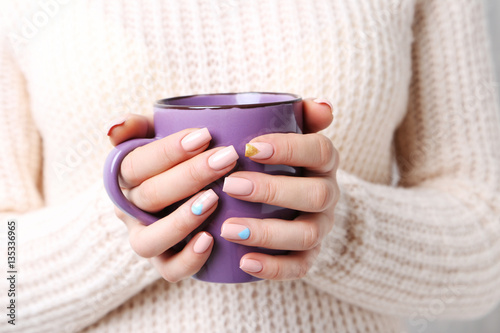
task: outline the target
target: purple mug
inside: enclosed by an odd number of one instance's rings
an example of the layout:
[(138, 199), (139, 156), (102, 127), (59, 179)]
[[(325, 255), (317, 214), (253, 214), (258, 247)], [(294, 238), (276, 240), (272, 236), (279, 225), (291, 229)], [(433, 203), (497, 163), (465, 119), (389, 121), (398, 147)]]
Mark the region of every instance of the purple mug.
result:
[[(117, 207), (147, 225), (151, 224), (172, 212), (189, 198), (183, 200), (167, 207), (163, 210), (154, 214), (143, 211), (126, 199), (117, 183), (121, 162), (126, 155), (136, 148), (187, 128), (200, 128), (207, 127), (212, 137), (208, 150), (215, 147), (233, 145), (239, 156), (237, 163), (231, 172), (243, 170), (277, 175), (300, 176), (302, 168), (280, 165), (268, 165), (255, 162), (245, 156), (245, 145), (252, 139), (258, 136), (271, 133), (302, 133), (303, 126), (302, 113), (302, 99), (297, 95), (285, 93), (274, 93), (246, 92), (184, 96), (165, 99), (157, 101), (154, 106), (154, 117), (155, 137), (129, 140), (116, 146), (107, 157), (104, 168), (104, 185), (109, 196)], [(222, 283), (236, 283), (251, 282), (261, 280), (246, 273), (239, 268), (240, 259), (245, 253), (256, 252), (271, 254), (286, 254), (286, 251), (246, 246), (230, 242), (219, 236), (223, 221), (231, 217), (276, 218), (290, 220), (298, 215), (298, 211), (265, 204), (242, 201), (231, 197), (222, 191), (223, 177), (204, 188), (212, 188), (219, 197), (218, 207), (207, 219), (182, 242), (176, 245), (175, 249), (180, 250), (198, 231), (205, 230), (214, 237), (214, 245), (210, 257), (201, 269), (193, 278), (204, 281)]]

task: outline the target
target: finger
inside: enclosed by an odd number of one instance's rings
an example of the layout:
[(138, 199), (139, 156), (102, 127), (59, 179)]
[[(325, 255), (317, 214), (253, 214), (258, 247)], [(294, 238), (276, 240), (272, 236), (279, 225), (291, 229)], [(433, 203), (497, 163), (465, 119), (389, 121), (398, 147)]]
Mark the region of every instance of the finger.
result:
[(271, 280), (284, 280), (299, 279), (304, 277), (312, 266), (320, 250), (320, 245), (310, 250), (294, 252), (284, 255), (270, 255), (259, 253), (251, 253), (244, 255), (240, 261), (240, 268), (250, 274), (259, 278)]
[(171, 250), (168, 251), (159, 256), (154, 257), (149, 260), (166, 281), (174, 283), (191, 276), (200, 270), (210, 255), (213, 247), (213, 238), (208, 232), (201, 232), (190, 241), (183, 249), (183, 250), (177, 253)]
[(207, 128), (198, 129), (196, 128), (191, 128), (173, 134), (143, 146), (135, 149), (125, 157), (121, 165), (120, 176), (120, 186), (127, 188), (135, 187), (147, 179), (167, 170), (180, 163), (198, 154), (207, 148), (212, 138)]
[(233, 173), (224, 179), (223, 191), (233, 197), (242, 200), (253, 202), (259, 202), (282, 207), (308, 212), (321, 212), (328, 208), (338, 200), (340, 193), (335, 178), (331, 177), (296, 177), (276, 175), (271, 175), (254, 172), (242, 171)]
[(281, 164), (295, 166), (305, 167), (312, 171), (320, 173), (325, 173), (334, 169), (338, 166), (339, 158), (338, 153), (330, 139), (321, 134), (308, 134), (283, 133), (279, 134), (266, 134), (253, 139), (246, 146), (245, 156), (256, 162), (266, 164)]
[(157, 256), (181, 241), (195, 229), (216, 209), (218, 202), (218, 197), (213, 190), (209, 189), (196, 195), (191, 198), (169, 215), (148, 226), (144, 226), (137, 220), (130, 217), (126, 217), (122, 219), (129, 230), (129, 239), (132, 249), (139, 255), (146, 258)]
[(306, 133), (315, 133), (329, 126), (333, 120), (333, 107), (331, 103), (327, 99), (321, 98), (315, 99), (306, 99), (303, 101), (304, 131)]
[(275, 249), (299, 251), (309, 250), (317, 246), (331, 229), (333, 223), (327, 215), (323, 213), (314, 213), (312, 214), (304, 214), (291, 221), (276, 219), (236, 218), (231, 218), (225, 221), (221, 229), (221, 236), (229, 241), (247, 246), (253, 246), (271, 249)]
[(111, 121), (108, 125), (107, 135), (109, 136), (111, 143), (115, 146), (127, 140), (134, 138), (152, 137), (154, 135), (153, 116), (152, 114), (145, 116), (134, 114), (127, 114)]
[(138, 186), (129, 190), (128, 197), (135, 205), (144, 210), (151, 212), (155, 212), (160, 210), (197, 192), (209, 184), (226, 174), (235, 167), (238, 155), (233, 146), (227, 147), (218, 147), (202, 153), (160, 174), (146, 180)]

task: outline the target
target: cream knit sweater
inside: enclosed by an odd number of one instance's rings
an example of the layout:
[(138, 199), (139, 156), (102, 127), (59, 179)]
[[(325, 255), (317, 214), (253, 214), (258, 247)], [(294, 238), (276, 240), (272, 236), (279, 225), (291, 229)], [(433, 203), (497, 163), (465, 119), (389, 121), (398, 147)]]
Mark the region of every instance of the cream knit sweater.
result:
[[(5, 280), (2, 276), (1, 332), (302, 332), (402, 332), (398, 317), (410, 317), (410, 323), (420, 329), (437, 316), (469, 318), (485, 314), (500, 298), (500, 123), (482, 9), (478, 1), (454, 0), (272, 0), (83, 1), (75, 0), (15, 1), (1, 1), (0, 62), (0, 216), (3, 235), (9, 218), (18, 222), (17, 326), (6, 324)], [(117, 115), (129, 112), (149, 114), (156, 99), (176, 95), (232, 91), (282, 91), (329, 98), (334, 105), (335, 121), (325, 132), (342, 154), (338, 178), (343, 194), (337, 208), (334, 230), (325, 238), (320, 256), (304, 280), (227, 285), (206, 283), (188, 279), (176, 284), (166, 283), (150, 265), (130, 249), (124, 224), (114, 215), (112, 204), (104, 192), (101, 176), (103, 162), (111, 147), (105, 135), (105, 124)], [(2, 239), (1, 275), (6, 271), (5, 243)]]

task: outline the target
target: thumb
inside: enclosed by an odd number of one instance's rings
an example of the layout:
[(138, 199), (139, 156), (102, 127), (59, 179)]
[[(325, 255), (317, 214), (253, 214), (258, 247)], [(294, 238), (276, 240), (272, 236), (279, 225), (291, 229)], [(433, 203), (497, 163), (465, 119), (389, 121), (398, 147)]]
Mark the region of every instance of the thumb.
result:
[(127, 114), (111, 121), (108, 126), (107, 135), (109, 136), (111, 143), (115, 146), (127, 140), (134, 138), (154, 137), (153, 115), (144, 116), (135, 114)]
[(331, 102), (325, 99), (321, 98), (313, 99), (304, 99), (303, 107), (304, 115), (304, 133), (315, 133), (329, 126), (333, 120), (333, 113), (332, 115), (333, 108)]

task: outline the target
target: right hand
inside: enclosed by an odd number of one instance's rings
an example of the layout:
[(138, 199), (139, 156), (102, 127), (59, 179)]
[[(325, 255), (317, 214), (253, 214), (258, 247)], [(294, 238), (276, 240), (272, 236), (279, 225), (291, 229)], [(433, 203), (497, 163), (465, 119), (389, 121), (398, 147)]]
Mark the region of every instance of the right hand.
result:
[[(219, 147), (206, 151), (211, 139), (206, 129), (199, 132), (204, 139), (196, 144), (181, 144), (182, 140), (191, 133), (201, 130), (196, 128), (189, 128), (137, 148), (125, 157), (121, 166), (119, 181), (125, 196), (135, 205), (145, 211), (156, 212), (191, 195), (196, 194), (170, 214), (148, 226), (143, 225), (140, 221), (115, 208), (116, 215), (126, 224), (132, 249), (140, 256), (148, 258), (164, 279), (170, 282), (177, 282), (198, 272), (210, 255), (213, 245), (213, 238), (208, 232), (201, 232), (195, 235), (179, 253), (170, 248), (181, 241), (204, 221), (217, 207), (217, 197), (212, 190), (198, 192), (206, 186), (228, 173), (235, 165), (238, 156), (232, 147)], [(111, 126), (108, 133), (112, 144), (116, 145), (131, 138), (153, 136), (153, 115), (148, 117), (130, 114), (125, 117), (126, 121), (122, 124)], [(192, 204), (201, 196), (208, 197), (200, 212), (199, 206), (192, 209)], [(211, 156), (221, 151), (225, 158), (208, 160)]]

